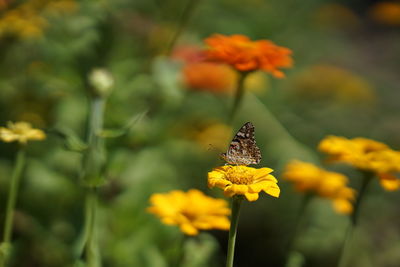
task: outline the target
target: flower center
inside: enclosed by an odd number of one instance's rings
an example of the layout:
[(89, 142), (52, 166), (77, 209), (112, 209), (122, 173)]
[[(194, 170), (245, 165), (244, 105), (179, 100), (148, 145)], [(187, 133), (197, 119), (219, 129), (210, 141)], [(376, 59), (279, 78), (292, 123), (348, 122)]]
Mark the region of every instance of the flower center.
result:
[(244, 184), (248, 185), (249, 184), (253, 184), (253, 177), (252, 173), (244, 169), (240, 168), (233, 168), (229, 170), (227, 174), (227, 179), (233, 183), (234, 184)]
[(193, 221), (197, 216), (196, 216), (195, 212), (194, 212), (186, 209), (182, 211), (182, 215), (184, 215), (189, 221)]

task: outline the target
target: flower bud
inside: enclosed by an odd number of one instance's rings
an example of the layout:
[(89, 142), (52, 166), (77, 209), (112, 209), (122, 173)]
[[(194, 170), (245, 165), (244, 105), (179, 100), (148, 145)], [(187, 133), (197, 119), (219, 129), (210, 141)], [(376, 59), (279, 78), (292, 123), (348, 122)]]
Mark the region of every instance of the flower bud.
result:
[(89, 85), (91, 86), (92, 92), (95, 96), (106, 97), (111, 93), (113, 85), (114, 85), (114, 79), (112, 75), (108, 70), (101, 68), (95, 68), (97, 69), (93, 69), (89, 75), (88, 79), (89, 81)]

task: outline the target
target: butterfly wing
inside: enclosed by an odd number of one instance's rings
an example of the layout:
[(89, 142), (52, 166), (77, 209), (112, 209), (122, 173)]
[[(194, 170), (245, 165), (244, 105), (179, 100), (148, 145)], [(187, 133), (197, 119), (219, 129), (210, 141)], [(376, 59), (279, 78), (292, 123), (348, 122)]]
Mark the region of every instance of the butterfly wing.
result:
[(260, 150), (257, 146), (255, 140), (254, 131), (254, 126), (251, 122), (247, 122), (242, 126), (236, 134), (231, 142), (227, 152), (224, 157), (227, 162), (231, 164), (241, 165), (258, 164), (261, 159), (261, 154)]

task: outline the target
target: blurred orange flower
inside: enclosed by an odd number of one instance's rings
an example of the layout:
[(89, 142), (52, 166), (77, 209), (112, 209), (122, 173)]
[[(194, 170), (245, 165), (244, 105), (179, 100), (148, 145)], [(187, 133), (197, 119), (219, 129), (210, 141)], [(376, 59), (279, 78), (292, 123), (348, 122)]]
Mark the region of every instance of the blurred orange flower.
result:
[(185, 63), (192, 63), (204, 61), (205, 57), (205, 54), (203, 50), (197, 45), (192, 45), (188, 44), (186, 45), (181, 45), (176, 47), (173, 51), (171, 57), (173, 59), (182, 61)]
[(196, 63), (190, 63), (184, 66), (183, 70), (184, 80), (185, 85), (190, 88), (195, 89), (201, 91), (209, 91), (215, 93), (228, 93), (233, 92), (237, 79), (237, 74), (232, 69), (225, 65), (216, 63), (208, 62), (198, 62)]
[(243, 35), (235, 35), (227, 36), (219, 34), (216, 34), (204, 40), (208, 47), (206, 54), (208, 60), (229, 64), (239, 71), (246, 72), (257, 70), (262, 70), (269, 73), (278, 78), (284, 77), (284, 73), (278, 69), (292, 67), (293, 62), (291, 55), (292, 53), (290, 49), (278, 46), (268, 40), (263, 40), (253, 41)]
[(391, 2), (388, 1), (384, 2), (379, 2), (372, 6), (369, 13), (371, 18), (375, 21), (379, 23), (387, 25), (400, 26), (400, 3), (398, 2)]

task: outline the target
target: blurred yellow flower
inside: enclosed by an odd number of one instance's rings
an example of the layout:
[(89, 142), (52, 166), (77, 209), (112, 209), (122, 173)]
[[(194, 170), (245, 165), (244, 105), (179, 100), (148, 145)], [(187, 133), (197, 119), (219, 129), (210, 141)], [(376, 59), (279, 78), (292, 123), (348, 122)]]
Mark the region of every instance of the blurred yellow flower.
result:
[(296, 190), (300, 192), (316, 194), (321, 197), (331, 200), (335, 211), (342, 214), (348, 214), (352, 212), (353, 208), (352, 203), (355, 197), (355, 191), (347, 186), (348, 182), (348, 178), (344, 175), (339, 173), (327, 171), (314, 165), (314, 164), (298, 161), (291, 161), (286, 167), (283, 176), (283, 178), (293, 183)]
[(246, 91), (252, 92), (257, 94), (261, 94), (265, 92), (269, 89), (270, 85), (270, 81), (269, 76), (267, 76), (264, 72), (260, 71), (255, 71), (249, 74), (248, 74), (244, 82), (244, 87)]
[(78, 3), (74, 0), (59, 0), (57, 1), (49, 1), (46, 7), (46, 11), (47, 11), (54, 14), (66, 14), (74, 12), (78, 9)]
[(323, 64), (312, 66), (301, 72), (295, 77), (293, 86), (295, 95), (307, 97), (316, 100), (322, 100), (331, 101), (339, 103), (362, 104), (367, 103), (369, 104), (374, 102), (376, 98), (375, 92), (373, 86), (364, 78), (348, 70), (331, 65)]
[(23, 5), (20, 7), (16, 8), (5, 13), (0, 20), (0, 36), (11, 34), (19, 37), (23, 39), (27, 39), (40, 37), (43, 33), (43, 29), (48, 25), (47, 21), (33, 10)]
[(231, 138), (232, 131), (231, 127), (224, 124), (215, 122), (216, 123), (211, 123), (207, 125), (198, 131), (194, 133), (193, 137), (198, 144), (205, 149), (210, 149), (210, 146), (214, 147), (217, 149), (221, 150), (225, 149)]
[(26, 122), (17, 122), (15, 123), (9, 122), (7, 126), (7, 128), (3, 127), (0, 127), (0, 140), (1, 140), (5, 142), (10, 142), (17, 141), (21, 144), (25, 144), (30, 140), (44, 140), (46, 137), (45, 133), (41, 130), (32, 128), (31, 124)]
[(259, 194), (262, 191), (274, 197), (279, 197), (280, 192), (280, 188), (278, 187), (276, 178), (270, 174), (273, 170), (269, 168), (262, 168), (258, 169), (245, 166), (238, 166), (227, 165), (215, 168), (210, 172), (208, 174), (208, 185), (210, 188), (214, 187), (218, 187), (224, 190), (224, 195), (228, 197), (232, 197), (236, 195), (244, 195), (248, 201), (257, 201)]
[(324, 28), (333, 29), (347, 30), (351, 29), (355, 29), (361, 26), (361, 20), (357, 14), (351, 9), (345, 5), (338, 3), (328, 2), (319, 7), (316, 11), (314, 16), (315, 24)]
[(383, 188), (389, 191), (400, 189), (400, 181), (392, 174), (400, 172), (400, 151), (393, 150), (385, 144), (380, 142), (365, 138), (359, 138), (348, 139), (343, 137), (333, 136), (328, 136), (321, 141), (319, 145), (319, 150), (329, 155), (328, 160), (344, 162), (353, 166), (354, 167), (363, 171), (368, 171), (377, 174)]
[(151, 195), (150, 200), (152, 206), (148, 208), (148, 212), (152, 213), (158, 216), (164, 224), (171, 225), (175, 225), (179, 226), (182, 232), (188, 235), (197, 235), (200, 230), (209, 230), (214, 229), (225, 230), (229, 230), (230, 224), (228, 217), (230, 214), (227, 201), (222, 199), (218, 199), (207, 196), (200, 191), (195, 189), (192, 189), (187, 192), (176, 190), (162, 194), (159, 193)]
[(34, 39), (42, 36), (44, 30), (49, 24), (45, 16), (45, 11), (51, 14), (62, 13), (69, 13), (76, 10), (77, 5), (76, 1), (72, 0), (29, 0), (13, 8), (5, 10), (3, 15), (0, 19), (0, 37), (7, 35), (13, 35), (22, 39)]
[(379, 2), (372, 6), (370, 10), (369, 11), (370, 17), (375, 21), (382, 24), (396, 26), (400, 26), (400, 2), (384, 1), (383, 2)]

